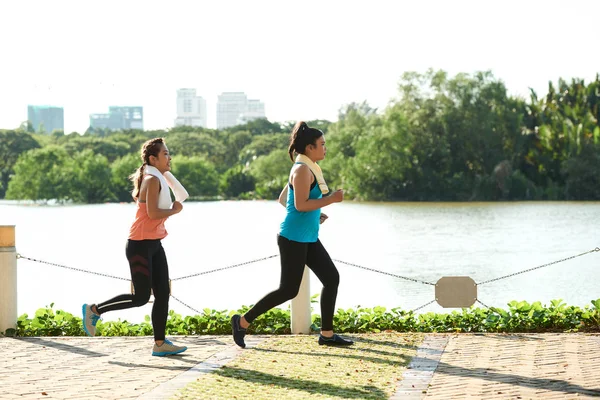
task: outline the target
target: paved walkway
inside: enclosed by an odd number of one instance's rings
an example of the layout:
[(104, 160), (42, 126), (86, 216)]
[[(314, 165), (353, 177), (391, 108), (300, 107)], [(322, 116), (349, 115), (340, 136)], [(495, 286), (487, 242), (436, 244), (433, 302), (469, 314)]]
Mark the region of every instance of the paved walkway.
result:
[[(161, 399), (168, 398), (170, 393), (195, 379), (195, 375), (218, 367), (237, 355), (241, 351), (232, 342), (229, 336), (203, 336), (199, 337), (173, 337), (174, 343), (188, 346), (188, 350), (180, 356), (164, 357), (151, 357), (153, 339), (146, 337), (80, 337), (0, 338), (0, 399), (137, 399), (141, 397)], [(264, 337), (254, 336), (250, 338), (256, 344)], [(177, 380), (179, 376), (187, 377), (188, 381)]]
[[(176, 344), (186, 344), (190, 349), (181, 356), (163, 358), (150, 356), (152, 339), (147, 337), (89, 338), (0, 338), (0, 399), (167, 399), (174, 391), (195, 380), (199, 375), (220, 367), (241, 352), (232, 342), (229, 336), (203, 336), (199, 337), (177, 337)], [(600, 397), (600, 334), (548, 334), (480, 335), (459, 334), (455, 335), (427, 335), (400, 384), (394, 399), (489, 399), (548, 399), (593, 398)], [(269, 337), (251, 336), (249, 346), (258, 344)]]
[(517, 334), (513, 335), (456, 335), (450, 338), (431, 381), (425, 399), (455, 399), (459, 398), (488, 399), (576, 399), (600, 397), (600, 335), (572, 334)]

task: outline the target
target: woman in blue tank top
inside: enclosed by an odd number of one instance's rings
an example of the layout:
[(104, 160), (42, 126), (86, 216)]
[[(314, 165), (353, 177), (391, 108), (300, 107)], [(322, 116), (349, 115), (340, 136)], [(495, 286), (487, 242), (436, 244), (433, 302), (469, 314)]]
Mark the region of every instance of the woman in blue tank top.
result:
[(338, 190), (323, 197), (322, 190), (329, 191), (322, 177), (315, 176), (314, 169), (320, 175), (320, 169), (315, 163), (325, 158), (326, 151), (324, 134), (320, 130), (308, 127), (305, 122), (298, 122), (292, 131), (289, 149), (290, 158), (294, 161), (294, 152), (298, 155), (290, 173), (288, 184), (280, 196), (280, 203), (285, 204), (286, 215), (277, 238), (280, 252), (281, 266), (281, 276), (279, 288), (263, 297), (244, 316), (234, 315), (231, 321), (234, 340), (240, 347), (245, 347), (244, 337), (248, 326), (260, 315), (277, 306), (297, 296), (300, 287), (305, 265), (311, 269), (323, 284), (321, 299), (322, 328), (318, 341), (319, 345), (346, 346), (354, 343), (333, 333), (333, 317), (339, 282), (339, 274), (329, 255), (318, 238), (319, 226), (327, 217), (321, 213), (321, 208), (343, 200), (343, 190)]

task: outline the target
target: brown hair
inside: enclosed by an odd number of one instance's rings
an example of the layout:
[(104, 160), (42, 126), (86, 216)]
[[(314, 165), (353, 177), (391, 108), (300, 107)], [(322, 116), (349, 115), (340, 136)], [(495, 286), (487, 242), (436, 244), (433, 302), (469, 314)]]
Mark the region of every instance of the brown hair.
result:
[(293, 153), (304, 154), (307, 145), (311, 144), (315, 145), (317, 139), (323, 136), (323, 132), (318, 129), (314, 128), (310, 128), (304, 121), (298, 121), (294, 127), (291, 134), (290, 139), (290, 144), (288, 150), (289, 155), (291, 160), (294, 161)]
[(144, 169), (146, 165), (150, 165), (150, 156), (158, 157), (160, 151), (162, 146), (165, 143), (163, 138), (155, 138), (147, 141), (142, 145), (141, 151), (140, 155), (143, 162), (142, 164), (129, 178), (133, 183), (134, 186), (132, 191), (132, 195), (134, 199), (138, 198), (143, 176)]

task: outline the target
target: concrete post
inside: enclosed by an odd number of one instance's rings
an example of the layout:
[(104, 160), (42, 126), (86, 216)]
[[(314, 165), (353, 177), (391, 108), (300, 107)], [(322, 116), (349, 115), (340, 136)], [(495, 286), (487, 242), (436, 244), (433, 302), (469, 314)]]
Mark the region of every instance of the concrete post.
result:
[(0, 225), (0, 333), (4, 333), (7, 329), (16, 328), (17, 317), (17, 263), (15, 241), (15, 225)]
[(311, 318), (311, 307), (310, 284), (310, 270), (306, 266), (303, 273), (302, 282), (298, 294), (291, 302), (291, 330), (292, 334), (310, 334)]

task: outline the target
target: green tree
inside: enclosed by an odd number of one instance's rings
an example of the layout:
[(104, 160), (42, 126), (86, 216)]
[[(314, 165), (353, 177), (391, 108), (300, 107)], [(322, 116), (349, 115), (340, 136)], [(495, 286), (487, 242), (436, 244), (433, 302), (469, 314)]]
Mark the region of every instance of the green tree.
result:
[(62, 137), (65, 136), (64, 131), (62, 130), (53, 130), (50, 134), (50, 136), (57, 139)]
[[(164, 137), (166, 133), (163, 131), (135, 131), (132, 133), (126, 133), (119, 131), (115, 132), (109, 132), (106, 136), (107, 139), (113, 142), (118, 143), (123, 143), (128, 145), (129, 149), (127, 153), (131, 153), (140, 154), (141, 147), (144, 142), (152, 138), (159, 137)], [(88, 135), (84, 135), (84, 137), (88, 137)]]
[(274, 134), (272, 135), (267, 135), (255, 136), (249, 144), (244, 147), (238, 152), (239, 162), (244, 165), (246, 165), (261, 156), (267, 155), (277, 149), (287, 149), (289, 145), (289, 134)]
[(344, 187), (350, 196), (362, 200), (399, 200), (411, 197), (414, 184), (411, 180), (412, 176), (413, 158), (410, 152), (410, 143), (408, 135), (408, 124), (400, 118), (394, 121), (390, 118), (381, 124), (378, 119), (373, 119), (356, 143), (356, 155), (347, 159), (344, 171)]
[(173, 169), (173, 173), (184, 186), (191, 197), (213, 197), (218, 195), (219, 187), (219, 177), (213, 164), (209, 161), (201, 157), (196, 156), (194, 157), (174, 156), (172, 160)]
[(34, 139), (32, 135), (26, 132), (18, 130), (0, 130), (0, 198), (3, 198), (9, 184), (10, 177), (14, 172), (14, 166), (20, 155), (31, 149), (40, 148), (39, 143)]
[(32, 124), (31, 121), (27, 120), (27, 121), (22, 122), (18, 130), (22, 132), (33, 133), (35, 133), (35, 129), (34, 129)]
[[(597, 75), (595, 80), (587, 85), (583, 80), (574, 79), (569, 83), (560, 78), (556, 87), (551, 81), (548, 86), (548, 92), (545, 97), (539, 98), (532, 90), (530, 100), (526, 107), (524, 122), (526, 133), (533, 139), (526, 142), (529, 146), (524, 150), (523, 165), (524, 173), (538, 184), (548, 187), (550, 191), (545, 195), (549, 198), (556, 198), (554, 187), (564, 187), (569, 179), (572, 185), (574, 177), (572, 171), (578, 165), (572, 161), (581, 156), (585, 158), (584, 164), (590, 162), (588, 147), (595, 146), (600, 143), (600, 128), (598, 120), (600, 112), (600, 79)], [(564, 189), (558, 198), (566, 198), (572, 196)]]
[(473, 75), (459, 74), (450, 79), (445, 72), (429, 70), (426, 74), (405, 73), (399, 87), (400, 98), (395, 105), (407, 118), (414, 144), (411, 149), (414, 158), (413, 199), (467, 200), (473, 196), (473, 190), (477, 182), (488, 180), (498, 165), (505, 160), (514, 163), (514, 145), (519, 139), (522, 115), (518, 102), (508, 97), (503, 83), (495, 79), (490, 72), (479, 72)]
[(48, 146), (43, 148), (30, 150), (22, 154), (18, 159), (14, 166), (15, 175), (10, 180), (6, 194), (6, 198), (11, 199), (38, 200), (48, 200), (53, 199), (60, 200), (64, 200), (68, 198), (69, 187), (72, 177), (69, 176), (65, 177), (62, 170), (66, 164), (68, 158), (68, 154), (63, 148), (56, 146)]
[(252, 135), (246, 131), (238, 131), (228, 136), (226, 140), (227, 149), (226, 154), (226, 165), (230, 167), (237, 163), (238, 159), (243, 148), (244, 148), (252, 143), (253, 139)]
[(318, 129), (325, 133), (327, 133), (329, 127), (332, 123), (331, 121), (325, 120), (317, 119), (319, 120), (314, 120), (306, 121), (308, 126), (314, 128)]
[(255, 187), (254, 179), (247, 169), (240, 165), (236, 165), (228, 170), (221, 176), (220, 185), (220, 191), (225, 197), (232, 198), (236, 198), (245, 193), (253, 191)]
[(348, 169), (352, 158), (356, 156), (357, 151), (357, 147), (361, 137), (369, 130), (369, 126), (378, 123), (380, 118), (377, 114), (370, 111), (372, 109), (365, 104), (361, 108), (355, 104), (344, 107), (344, 117), (336, 123), (329, 126), (328, 132), (325, 136), (327, 151), (327, 155), (321, 164), (324, 170), (326, 180), (331, 187), (341, 188), (345, 189), (350, 198), (358, 194), (359, 188), (352, 188), (348, 183)]
[(76, 154), (85, 150), (90, 150), (94, 153), (103, 155), (111, 162), (132, 152), (128, 143), (120, 141), (116, 141), (111, 138), (102, 138), (90, 136), (68, 135), (60, 142), (70, 155)]
[(563, 165), (563, 174), (565, 178), (566, 186), (565, 191), (567, 200), (596, 200), (600, 199), (600, 145), (590, 144), (583, 148), (580, 154), (567, 160)]
[(104, 155), (95, 153), (88, 149), (74, 155), (62, 168), (58, 169), (62, 181), (70, 182), (68, 192), (63, 196), (75, 202), (93, 204), (116, 200), (113, 190), (111, 179), (111, 170), (108, 160)]
[(287, 150), (281, 149), (276, 149), (267, 155), (259, 157), (250, 164), (249, 171), (255, 181), (255, 191), (259, 198), (266, 199), (277, 199), (288, 179), (289, 173), (292, 163), (289, 157)]
[(217, 138), (211, 136), (206, 133), (185, 132), (181, 132), (176, 134), (168, 134), (165, 139), (170, 151), (173, 155), (180, 155), (188, 157), (199, 156), (203, 156), (214, 164), (219, 170), (223, 170), (227, 168), (226, 160), (227, 152), (227, 146)]
[(258, 118), (260, 119), (253, 120), (243, 124), (228, 128), (224, 130), (227, 134), (240, 131), (245, 131), (250, 132), (254, 136), (259, 135), (281, 133), (283, 132), (283, 128), (281, 124), (268, 121), (266, 118)]
[(111, 182), (114, 195), (119, 202), (128, 202), (132, 201), (132, 194), (133, 183), (129, 180), (129, 176), (135, 172), (138, 167), (142, 164), (139, 156), (135, 154), (128, 154), (118, 159), (110, 165), (111, 171)]

